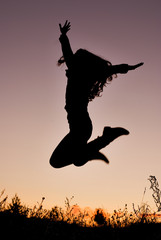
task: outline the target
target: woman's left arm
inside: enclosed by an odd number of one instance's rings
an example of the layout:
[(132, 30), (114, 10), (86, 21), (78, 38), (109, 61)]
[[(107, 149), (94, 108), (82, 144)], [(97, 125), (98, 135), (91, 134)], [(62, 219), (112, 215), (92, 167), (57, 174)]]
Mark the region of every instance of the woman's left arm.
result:
[(123, 64), (117, 65), (113, 65), (111, 66), (111, 70), (112, 74), (116, 74), (120, 73), (121, 74), (125, 74), (130, 70), (134, 70), (139, 67), (143, 65), (144, 64), (142, 61), (141, 63), (134, 65)]

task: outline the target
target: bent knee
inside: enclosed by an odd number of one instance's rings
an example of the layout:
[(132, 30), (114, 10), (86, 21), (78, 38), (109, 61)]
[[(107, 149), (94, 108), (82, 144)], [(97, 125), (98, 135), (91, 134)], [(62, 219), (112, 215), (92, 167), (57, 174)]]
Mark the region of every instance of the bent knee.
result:
[(60, 164), (58, 160), (52, 156), (51, 157), (49, 161), (50, 165), (54, 168), (61, 168)]
[(62, 154), (57, 154), (57, 152), (53, 152), (53, 153), (49, 161), (50, 165), (54, 168), (61, 168), (69, 165), (73, 163), (73, 156), (70, 154), (66, 152), (60, 153)]

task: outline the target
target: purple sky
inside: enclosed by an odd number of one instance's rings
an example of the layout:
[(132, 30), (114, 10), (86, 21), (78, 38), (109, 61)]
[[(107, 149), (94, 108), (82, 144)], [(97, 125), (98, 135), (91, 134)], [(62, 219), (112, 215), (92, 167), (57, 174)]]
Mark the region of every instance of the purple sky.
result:
[[(48, 208), (56, 204), (64, 206), (65, 197), (75, 196), (75, 200), (80, 206), (103, 207), (109, 210), (121, 207), (127, 202), (130, 207), (132, 203), (140, 204), (145, 186), (150, 187), (147, 178), (151, 175), (155, 175), (161, 185), (161, 151), (160, 147), (161, 137), (161, 113), (160, 109), (161, 97), (161, 82), (160, 78), (161, 60), (161, 33), (160, 29), (161, 17), (161, 0), (155, 0), (97, 0), (76, 1), (54, 0), (1, 0), (0, 5), (0, 99), (1, 122), (0, 129), (0, 143), (1, 147), (0, 154), (0, 177), (1, 189), (5, 188), (7, 193), (12, 196), (17, 192), (25, 203), (34, 204), (45, 195)], [(94, 128), (92, 139), (102, 134), (103, 126), (119, 126), (127, 128), (130, 132), (130, 136), (120, 138), (101, 151), (110, 159), (110, 166), (98, 161), (91, 162), (80, 168), (71, 166), (58, 170), (51, 168), (48, 162), (51, 154), (58, 143), (68, 133), (68, 126), (64, 109), (66, 80), (65, 73), (66, 66), (57, 67), (56, 62), (62, 54), (59, 41), (59, 23), (64, 23), (67, 18), (71, 23), (71, 30), (68, 35), (74, 52), (79, 48), (85, 48), (109, 60), (114, 64), (124, 63), (135, 64), (142, 61), (145, 63), (143, 67), (125, 75), (120, 75), (109, 85), (104, 89), (103, 96), (94, 100), (88, 107)], [(151, 192), (149, 189), (145, 197), (145, 201), (152, 202)]]

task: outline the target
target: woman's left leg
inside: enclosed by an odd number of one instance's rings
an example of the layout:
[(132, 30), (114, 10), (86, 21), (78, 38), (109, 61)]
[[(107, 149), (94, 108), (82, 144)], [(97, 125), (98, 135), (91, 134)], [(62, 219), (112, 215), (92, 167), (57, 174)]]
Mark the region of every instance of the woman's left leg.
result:
[(113, 128), (109, 127), (105, 127), (103, 133), (103, 135), (92, 141), (88, 143), (88, 148), (92, 150), (92, 149), (98, 151), (103, 148), (110, 144), (113, 141), (119, 137), (124, 135), (128, 135), (129, 133), (129, 131), (123, 128), (119, 127)]
[(117, 138), (123, 135), (127, 135), (130, 133), (126, 129), (118, 127), (118, 128), (105, 127), (103, 133), (103, 135), (88, 143), (84, 148), (84, 152), (82, 152), (83, 156), (81, 161), (76, 162), (75, 166), (81, 166), (88, 162), (89, 161), (99, 159), (97, 160), (102, 160), (108, 164), (109, 162), (106, 156), (103, 155), (99, 150), (105, 147)]

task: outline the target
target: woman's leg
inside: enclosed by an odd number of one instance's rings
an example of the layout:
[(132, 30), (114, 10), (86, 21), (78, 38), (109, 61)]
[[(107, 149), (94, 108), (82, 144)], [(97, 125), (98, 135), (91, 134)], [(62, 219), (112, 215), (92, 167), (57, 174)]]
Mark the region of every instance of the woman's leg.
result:
[[(122, 128), (117, 128), (105, 127), (103, 133), (103, 135), (92, 141), (87, 144), (87, 136), (83, 131), (84, 129), (78, 125), (73, 132), (73, 130), (68, 134), (65, 137), (60, 143), (55, 150), (52, 155), (50, 159), (50, 164), (55, 168), (59, 168), (67, 166), (71, 164), (73, 164), (76, 166), (81, 166), (87, 163), (87, 162), (95, 159), (102, 160), (107, 163), (109, 163), (108, 159), (101, 153), (98, 151), (108, 145), (110, 143), (117, 138), (123, 135), (128, 135), (129, 133), (126, 129)], [(88, 133), (89, 131), (88, 137), (90, 137), (92, 129), (92, 125), (89, 124)], [(87, 124), (86, 127), (87, 129)]]
[(84, 149), (83, 156), (81, 160), (82, 161), (78, 161), (75, 163), (73, 163), (77, 166), (81, 166), (88, 162), (88, 161), (95, 160), (102, 160), (106, 163), (107, 163), (108, 165), (109, 161), (106, 156), (102, 154), (99, 150), (105, 147), (109, 144), (114, 140), (119, 137), (123, 135), (128, 135), (129, 133), (126, 129), (122, 128), (117, 128), (105, 127), (103, 133), (103, 135), (92, 141), (87, 144)]
[(83, 165), (91, 159), (91, 154), (90, 156), (87, 147), (87, 142), (85, 138), (84, 139), (82, 134), (80, 137), (79, 132), (71, 133), (67, 134), (59, 144), (54, 151), (50, 159), (50, 163), (52, 167), (56, 168), (60, 168), (73, 164), (76, 166), (81, 166)]
[(98, 151), (103, 148), (110, 144), (113, 141), (117, 138), (123, 135), (128, 135), (129, 133), (129, 131), (125, 129), (120, 127), (114, 128), (109, 127), (105, 127), (103, 133), (103, 135), (92, 141), (87, 144), (90, 152), (93, 148), (93, 151)]
[(70, 131), (59, 144), (56, 148), (52, 155), (50, 159), (50, 164), (55, 168), (59, 168), (67, 166), (73, 163), (75, 164), (73, 165), (79, 166), (84, 165), (85, 162), (87, 162), (87, 158), (86, 156), (87, 152), (86, 150), (87, 142), (90, 137), (92, 133), (92, 123), (87, 112), (84, 112), (81, 114), (68, 115), (68, 119), (70, 130)]
[(72, 133), (68, 133), (59, 144), (56, 148), (52, 154), (51, 158), (50, 159), (50, 163), (52, 167), (57, 168), (61, 168), (69, 165), (73, 163), (74, 150), (73, 141), (71, 134)]

